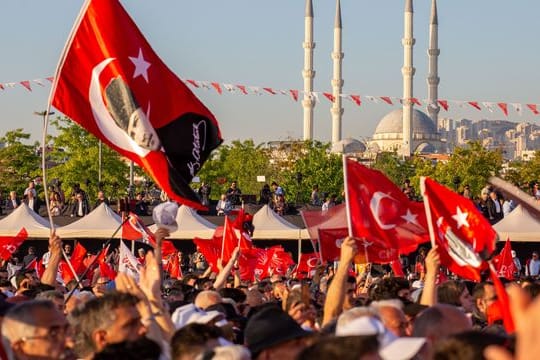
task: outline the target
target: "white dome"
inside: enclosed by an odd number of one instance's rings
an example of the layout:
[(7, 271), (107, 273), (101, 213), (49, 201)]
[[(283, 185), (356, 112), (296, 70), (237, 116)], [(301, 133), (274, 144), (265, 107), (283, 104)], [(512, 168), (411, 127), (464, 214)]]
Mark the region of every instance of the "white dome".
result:
[[(391, 133), (402, 139), (403, 125), (403, 109), (396, 109), (383, 117), (376, 128), (374, 135), (374, 139), (379, 138), (387, 138)], [(418, 135), (429, 135), (427, 136), (420, 136), (420, 138), (433, 138), (438, 135), (436, 127), (432, 120), (424, 113), (418, 110), (413, 110), (412, 129), (414, 139)]]
[(361, 153), (366, 151), (366, 147), (363, 143), (358, 140), (351, 138), (341, 139), (339, 142), (332, 144), (332, 152), (337, 153), (341, 153), (345, 154), (350, 153)]

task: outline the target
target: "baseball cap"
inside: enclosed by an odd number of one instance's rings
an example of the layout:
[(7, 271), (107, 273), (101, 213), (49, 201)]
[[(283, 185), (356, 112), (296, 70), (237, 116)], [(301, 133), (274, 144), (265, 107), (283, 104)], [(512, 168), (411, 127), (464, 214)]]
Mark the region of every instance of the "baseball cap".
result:
[(173, 313), (171, 317), (173, 323), (176, 329), (179, 329), (189, 324), (193, 323), (206, 324), (213, 320), (223, 320), (225, 316), (221, 312), (217, 311), (205, 311), (198, 308), (192, 303), (180, 307), (176, 309)]
[(336, 336), (371, 336), (375, 335), (379, 338), (380, 347), (379, 354), (383, 360), (407, 360), (415, 356), (421, 349), (426, 342), (425, 338), (415, 337), (397, 337), (385, 328), (383, 324), (376, 318), (369, 316), (362, 316), (336, 328)]

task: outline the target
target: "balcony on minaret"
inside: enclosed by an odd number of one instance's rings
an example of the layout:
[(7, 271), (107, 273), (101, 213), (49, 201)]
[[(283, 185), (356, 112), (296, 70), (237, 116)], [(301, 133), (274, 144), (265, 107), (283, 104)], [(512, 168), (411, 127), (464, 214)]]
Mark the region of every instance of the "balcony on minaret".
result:
[(428, 55), (431, 56), (439, 56), (440, 54), (440, 49), (428, 49)]
[(314, 78), (316, 73), (316, 71), (312, 70), (303, 70), (302, 73), (303, 77), (306, 78)]
[(306, 49), (314, 49), (316, 46), (315, 42), (303, 42), (303, 48)]
[(332, 59), (337, 60), (343, 59), (344, 57), (344, 53), (342, 52), (332, 52), (331, 57), (332, 55)]
[(411, 66), (403, 66), (401, 70), (403, 76), (413, 76), (415, 73), (415, 68)]
[(342, 87), (344, 83), (344, 80), (336, 79), (332, 79), (331, 81), (331, 85), (334, 87)]
[(402, 38), (402, 45), (405, 46), (413, 46), (415, 43), (415, 39), (413, 38)]
[(440, 81), (440, 78), (437, 76), (429, 76), (427, 79), (429, 85), (438, 85)]

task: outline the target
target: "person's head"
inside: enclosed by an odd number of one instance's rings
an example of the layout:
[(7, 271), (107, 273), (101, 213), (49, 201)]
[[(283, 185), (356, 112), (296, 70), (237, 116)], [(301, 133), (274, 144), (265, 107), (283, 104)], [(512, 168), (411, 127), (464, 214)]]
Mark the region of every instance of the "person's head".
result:
[(98, 199), (103, 199), (105, 198), (104, 193), (104, 192), (100, 190), (99, 192), (98, 190)]
[(374, 301), (397, 299), (400, 297), (400, 292), (403, 296), (403, 290), (409, 290), (409, 285), (407, 281), (403, 279), (393, 278), (384, 278), (376, 282), (371, 285), (369, 289), (369, 298)]
[(57, 308), (61, 313), (65, 313), (64, 295), (59, 291), (55, 290), (49, 290), (38, 293), (35, 298), (37, 300), (48, 300), (54, 303)]
[(266, 359), (271, 360), (275, 359), (282, 360), (295, 359), (298, 353), (300, 353), (307, 344), (307, 338), (310, 333), (302, 329), (295, 320), (277, 306), (267, 306), (253, 315), (248, 321), (245, 330), (245, 342), (252, 354), (252, 359)]
[(33, 188), (35, 188), (35, 183), (33, 180), (28, 183), (28, 187), (32, 189)]
[(17, 194), (16, 191), (10, 191), (10, 199), (12, 199), (12, 200), (17, 198)]
[(210, 290), (204, 290), (206, 291), (201, 291), (196, 297), (194, 303), (196, 307), (204, 310), (210, 306), (221, 303), (222, 302), (222, 298), (220, 294), (218, 292)]
[(533, 260), (537, 260), (539, 259), (539, 255), (537, 251), (534, 251), (532, 254), (532, 258)]
[(236, 181), (232, 181), (231, 183), (231, 187), (232, 189), (236, 189), (237, 185), (237, 182)]
[(481, 314), (485, 317), (486, 316), (488, 307), (492, 304), (497, 300), (497, 296), (495, 291), (495, 287), (491, 283), (487, 282), (478, 283), (474, 288), (472, 296), (477, 310)]
[(144, 248), (139, 248), (137, 252), (139, 257), (141, 258), (145, 258), (146, 254), (146, 252)]
[(161, 347), (154, 341), (144, 337), (143, 337), (133, 341), (125, 341), (113, 344), (109, 344), (100, 352), (94, 355), (93, 360), (114, 360), (118, 359), (129, 360), (138, 360), (142, 359), (147, 360), (157, 360), (161, 358)]
[(316, 183), (314, 186), (313, 184), (312, 190), (314, 191), (318, 191), (319, 189), (318, 185)]
[(67, 255), (71, 254), (72, 250), (72, 245), (70, 244), (64, 244), (63, 248)]
[(223, 201), (225, 201), (227, 198), (226, 194), (221, 194), (220, 199)]
[(137, 193), (136, 198), (136, 200), (141, 201), (143, 198), (143, 194), (141, 193)]
[(77, 192), (75, 196), (77, 201), (82, 202), (84, 199), (83, 193), (81, 192)]
[(381, 320), (385, 327), (397, 337), (401, 337), (411, 335), (407, 333), (408, 326), (408, 322), (402, 309), (402, 303), (398, 300), (380, 300), (382, 301), (373, 302), (370, 306), (377, 309), (379, 315)]
[(489, 194), (489, 197), (493, 200), (497, 200), (498, 198), (497, 192), (493, 191), (492, 190)]
[(20, 303), (9, 310), (4, 318), (2, 325), (2, 341), (9, 359), (60, 359), (70, 352), (66, 346), (69, 339), (69, 325), (65, 317), (51, 301), (43, 300), (34, 300)]
[(96, 281), (93, 286), (92, 289), (93, 293), (98, 297), (102, 296), (106, 293), (108, 292), (108, 287), (107, 287), (111, 281), (107, 276), (100, 276)]
[(28, 254), (31, 255), (35, 255), (36, 252), (36, 248), (34, 246), (30, 246), (28, 249)]
[(505, 347), (508, 347), (509, 343), (509, 339), (503, 336), (487, 332), (473, 331), (468, 331), (453, 335), (452, 335), (447, 338), (442, 340), (435, 346), (433, 360), (474, 360), (485, 359), (483, 353), (486, 347), (492, 345), (497, 345)]
[(193, 359), (198, 355), (219, 345), (219, 338), (222, 337), (222, 332), (218, 327), (205, 324), (193, 323), (185, 326), (175, 332), (171, 340), (171, 350), (172, 360), (184, 360)]
[(327, 359), (354, 360), (372, 360), (381, 359), (378, 353), (379, 349), (379, 344), (377, 336), (344, 336), (340, 337), (331, 337), (325, 338), (304, 349), (297, 357), (298, 360)]
[(437, 297), (438, 303), (448, 304), (464, 308), (464, 311), (469, 313), (474, 310), (474, 302), (464, 282), (459, 281), (455, 280), (450, 280), (440, 284), (437, 288)]
[(117, 343), (124, 341), (133, 341), (138, 339), (146, 333), (146, 328), (141, 322), (141, 317), (136, 307), (139, 300), (134, 296), (130, 294), (118, 292), (110, 292), (101, 297), (91, 299), (82, 306), (75, 309), (71, 312), (69, 319), (75, 331), (75, 346), (78, 357), (87, 357), (104, 349), (106, 345)]

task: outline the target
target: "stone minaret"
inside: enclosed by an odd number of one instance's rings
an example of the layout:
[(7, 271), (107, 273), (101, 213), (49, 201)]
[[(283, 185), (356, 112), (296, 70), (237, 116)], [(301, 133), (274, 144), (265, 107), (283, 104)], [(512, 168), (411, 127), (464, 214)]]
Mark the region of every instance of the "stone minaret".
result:
[(415, 41), (413, 37), (413, 4), (412, 0), (405, 0), (404, 25), (404, 38), (401, 40), (404, 48), (404, 61), (402, 69), (403, 81), (403, 132), (402, 155), (407, 157), (411, 155), (412, 151), (412, 127), (413, 105), (412, 101), (413, 93), (413, 77), (416, 69), (413, 66), (413, 48)]
[(343, 84), (344, 82), (342, 78), (342, 60), (344, 56), (342, 49), (342, 30), (341, 15), (340, 0), (337, 0), (334, 30), (334, 48), (332, 53), (333, 65), (333, 78), (331, 82), (332, 85), (334, 101), (331, 109), (332, 121), (332, 143), (334, 144), (338, 142), (342, 139), (342, 115), (344, 111), (342, 107), (342, 100), (341, 96)]
[(315, 71), (313, 69), (313, 51), (315, 47), (315, 43), (313, 41), (313, 11), (312, 0), (306, 0), (305, 17), (305, 38), (303, 43), (304, 53), (304, 68), (302, 72), (304, 83), (304, 97), (302, 104), (304, 111), (304, 123), (303, 136), (304, 140), (313, 140), (313, 110), (315, 105), (315, 101), (312, 95), (313, 87), (313, 79), (315, 75)]
[(429, 65), (429, 69), (427, 81), (428, 85), (428, 100), (427, 111), (429, 116), (436, 126), (438, 125), (438, 114), (440, 110), (438, 103), (438, 86), (440, 79), (438, 76), (438, 57), (440, 53), (440, 49), (438, 47), (438, 26), (437, 7), (436, 0), (432, 0), (429, 37), (429, 47), (428, 51)]

